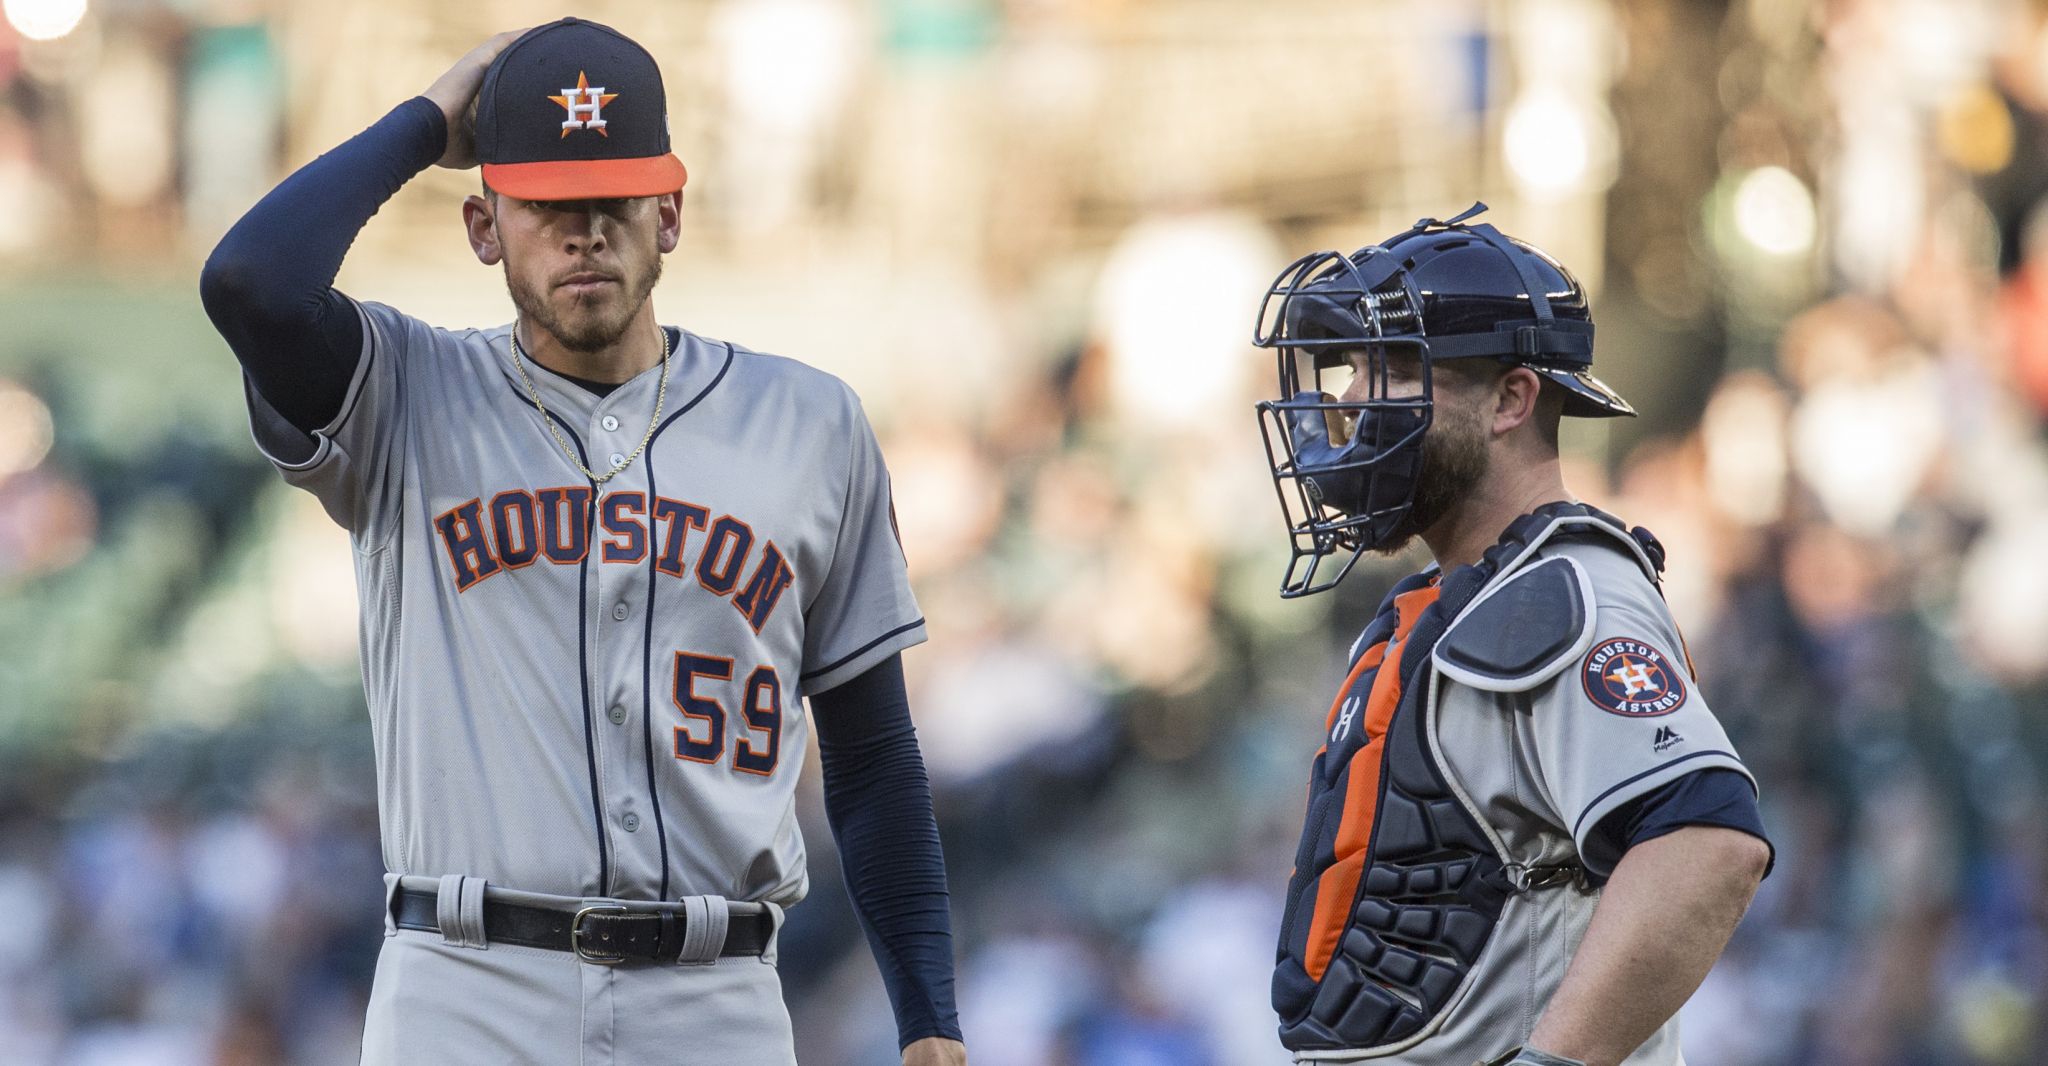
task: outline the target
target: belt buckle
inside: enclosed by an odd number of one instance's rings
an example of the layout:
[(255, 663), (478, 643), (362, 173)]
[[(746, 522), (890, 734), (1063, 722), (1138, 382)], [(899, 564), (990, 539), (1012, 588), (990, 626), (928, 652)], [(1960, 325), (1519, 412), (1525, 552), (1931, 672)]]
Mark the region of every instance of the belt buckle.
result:
[(577, 910), (572, 918), (570, 932), (571, 950), (582, 961), (600, 965), (618, 965), (627, 959), (623, 952), (609, 952), (587, 949), (582, 942), (584, 920), (593, 913), (610, 914), (627, 914), (627, 908), (620, 905), (590, 905)]

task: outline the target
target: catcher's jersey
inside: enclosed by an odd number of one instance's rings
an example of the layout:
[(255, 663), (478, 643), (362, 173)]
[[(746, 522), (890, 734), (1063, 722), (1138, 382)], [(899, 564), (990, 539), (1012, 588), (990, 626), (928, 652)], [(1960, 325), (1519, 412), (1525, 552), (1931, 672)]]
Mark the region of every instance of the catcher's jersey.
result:
[[(1530, 692), (1493, 692), (1455, 681), (1443, 682), (1434, 722), (1438, 753), (1515, 864), (1544, 867), (1583, 863), (1586, 837), (1609, 812), (1688, 773), (1719, 766), (1750, 775), (1694, 682), (1679, 634), (1660, 595), (1639, 565), (1618, 550), (1618, 542), (1556, 541), (1536, 552), (1534, 561), (1563, 554), (1579, 565), (1591, 585), (1591, 642), (1559, 675)], [(1465, 1065), (1525, 1041), (1563, 977), (1590, 920), (1599, 895), (1566, 885), (1512, 896), (1465, 1001), (1453, 1007), (1437, 1040), (1424, 1042), (1413, 1062)], [(1682, 1063), (1675, 1016), (1624, 1062), (1626, 1066), (1675, 1066)]]
[[(506, 887), (566, 895), (659, 899), (705, 894), (789, 904), (804, 895), (807, 877), (792, 796), (809, 737), (801, 696), (833, 687), (925, 637), (894, 528), (886, 468), (856, 395), (838, 379), (802, 364), (674, 330), (666, 408), (642, 457), (602, 486), (580, 473), (551, 436), (510, 358), (508, 329), (440, 330), (378, 303), (360, 303), (365, 345), (340, 414), (309, 440), (247, 389), (257, 443), (290, 483), (309, 490), (351, 535), (361, 606), (361, 665), (373, 724), (384, 857), (391, 873), (477, 876)], [(657, 365), (602, 398), (527, 361), (527, 375), (584, 465), (602, 473), (634, 449), (649, 426), (662, 370)]]
[[(1507, 896), (1498, 922), (1446, 1007), (1423, 1032), (1401, 1043), (1363, 1051), (1298, 1051), (1297, 1060), (1385, 1060), (1416, 1066), (1470, 1066), (1526, 1041), (1561, 981), (1598, 904), (1598, 891), (1557, 876), (1557, 872), (1591, 864), (1602, 881), (1611, 872), (1586, 855), (1587, 837), (1608, 813), (1697, 769), (1721, 767), (1750, 776), (1694, 681), (1680, 635), (1655, 585), (1648, 555), (1619, 531), (1587, 537), (1590, 519), (1557, 519), (1458, 615), (1425, 671), (1426, 740), (1459, 802), (1480, 823), (1489, 845), (1515, 876), (1539, 883)], [(1460, 655), (1459, 625), (1485, 622), (1487, 597), (1524, 595), (1525, 600), (1490, 618), (1509, 621), (1510, 640), (1555, 639), (1554, 651), (1534, 678), (1495, 676)], [(1549, 563), (1544, 580), (1570, 580), (1585, 606), (1574, 632), (1557, 634), (1570, 609), (1527, 597), (1540, 581), (1517, 588), (1515, 579)], [(1624, 1062), (1626, 1066), (1681, 1066), (1675, 1016)], [(1358, 743), (1371, 726), (1365, 713), (1345, 714), (1342, 695), (1329, 734), (1330, 748)], [(1325, 930), (1311, 923), (1308, 940), (1348, 934), (1354, 920), (1342, 905), (1302, 921), (1338, 923)], [(1338, 837), (1371, 835), (1369, 805), (1365, 827), (1340, 825)]]

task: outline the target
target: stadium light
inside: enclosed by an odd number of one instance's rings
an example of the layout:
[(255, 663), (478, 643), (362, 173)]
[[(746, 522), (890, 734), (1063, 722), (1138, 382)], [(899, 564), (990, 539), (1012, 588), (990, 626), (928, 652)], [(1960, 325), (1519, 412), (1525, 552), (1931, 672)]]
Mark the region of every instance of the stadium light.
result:
[(1773, 256), (1788, 257), (1804, 254), (1812, 247), (1816, 232), (1816, 216), (1813, 200), (1803, 183), (1785, 168), (1766, 165), (1751, 172), (1741, 178), (1735, 193), (1733, 206), (1735, 227), (1742, 238), (1757, 249)]
[(1587, 114), (1564, 93), (1553, 90), (1536, 89), (1523, 93), (1509, 109), (1503, 136), (1504, 157), (1515, 182), (1526, 191), (1541, 198), (1553, 198), (1582, 188), (1592, 164), (1592, 135)]
[(1254, 220), (1233, 213), (1206, 213), (1157, 217), (1139, 223), (1120, 238), (1105, 263), (1096, 292), (1098, 327), (1109, 348), (1113, 396), (1120, 409), (1155, 427), (1187, 428), (1232, 425), (1248, 406), (1247, 383), (1259, 362), (1250, 357), (1247, 293), (1257, 294), (1277, 256), (1268, 233)]
[(4, 0), (4, 14), (9, 24), (26, 39), (37, 41), (48, 41), (58, 39), (72, 32), (82, 20), (87, 11), (87, 0)]
[(0, 480), (37, 467), (53, 445), (53, 420), (50, 410), (39, 397), (20, 385), (0, 378)]

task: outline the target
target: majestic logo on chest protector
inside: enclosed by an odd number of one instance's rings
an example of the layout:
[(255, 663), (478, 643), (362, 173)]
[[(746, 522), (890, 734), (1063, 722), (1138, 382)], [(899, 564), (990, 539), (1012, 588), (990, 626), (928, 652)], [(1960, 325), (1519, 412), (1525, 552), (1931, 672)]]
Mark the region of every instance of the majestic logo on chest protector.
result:
[(1598, 644), (1587, 654), (1580, 671), (1585, 692), (1593, 702), (1608, 712), (1627, 717), (1659, 717), (1676, 711), (1686, 701), (1686, 689), (1680, 674), (1660, 651), (1643, 642), (1627, 638), (1613, 638)]
[(1329, 743), (1333, 745), (1338, 744), (1348, 732), (1363, 701), (1359, 696), (1349, 696), (1343, 703), (1340, 714), (1330, 734)]
[(713, 515), (705, 506), (656, 495), (651, 503), (644, 492), (613, 492), (597, 500), (593, 513), (593, 491), (588, 485), (499, 492), (487, 503), (475, 497), (434, 517), (432, 525), (441, 540), (458, 593), (502, 572), (521, 569), (538, 561), (564, 566), (581, 564), (591, 552), (593, 533), (605, 535), (595, 546), (604, 564), (640, 564), (652, 553), (654, 570), (678, 579), (693, 573), (703, 589), (730, 601), (759, 633), (794, 578), (792, 566), (772, 540), (757, 538), (750, 525), (731, 515)]

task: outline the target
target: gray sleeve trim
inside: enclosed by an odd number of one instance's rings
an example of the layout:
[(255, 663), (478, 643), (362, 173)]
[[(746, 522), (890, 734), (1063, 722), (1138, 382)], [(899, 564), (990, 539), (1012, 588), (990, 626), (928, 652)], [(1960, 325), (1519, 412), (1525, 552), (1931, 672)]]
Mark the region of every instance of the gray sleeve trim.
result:
[(798, 679), (803, 696), (826, 691), (858, 676), (890, 655), (924, 642), (928, 637), (923, 616), (890, 630), (827, 665), (803, 673)]
[[(255, 419), (262, 415), (252, 416), (251, 437), (261, 455), (283, 471), (294, 473), (309, 471), (324, 463), (334, 452), (333, 438), (348, 421), (360, 404), (376, 352), (374, 324), (361, 304), (350, 298), (350, 303), (362, 321), (363, 336), (362, 349), (341, 408), (330, 422), (309, 436), (292, 427), (280, 417), (273, 420), (278, 426), (289, 428), (294, 435), (308, 441), (312, 447), (312, 453), (304, 459), (294, 461), (280, 456), (267, 446), (256, 428)], [(261, 395), (245, 377), (245, 385), (251, 397), (261, 401)], [(266, 409), (269, 401), (263, 400)]]
[(921, 617), (887, 632), (831, 663), (803, 674), (803, 678), (808, 679), (837, 669), (851, 660), (856, 658), (888, 639), (923, 625), (925, 620)]
[(1733, 752), (1715, 749), (1690, 753), (1631, 776), (1611, 786), (1598, 795), (1579, 816), (1572, 828), (1573, 843), (1583, 852), (1584, 834), (1609, 813), (1629, 800), (1653, 790), (1694, 771), (1715, 767), (1724, 767), (1741, 773), (1756, 788), (1754, 776)]

